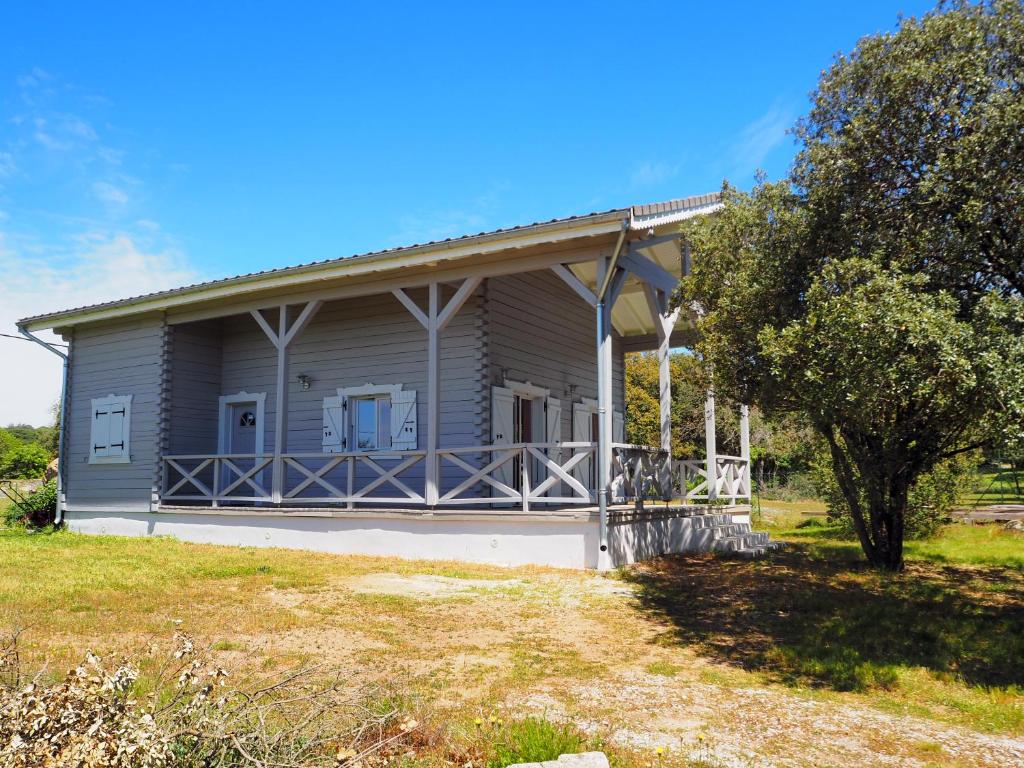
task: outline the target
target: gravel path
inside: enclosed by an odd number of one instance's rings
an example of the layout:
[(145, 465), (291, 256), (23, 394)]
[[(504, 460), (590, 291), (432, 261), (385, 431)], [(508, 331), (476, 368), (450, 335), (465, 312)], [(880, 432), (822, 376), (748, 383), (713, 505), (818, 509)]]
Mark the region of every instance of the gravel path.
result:
[[(692, 682), (677, 683), (671, 678), (643, 673), (626, 673), (600, 684), (580, 684), (556, 695), (544, 693), (510, 704), (515, 707), (577, 722), (583, 729), (610, 733), (612, 740), (626, 747), (654, 750), (658, 745), (693, 757), (711, 757), (729, 767), (790, 768), (813, 766), (836, 766), (922, 768), (929, 766), (997, 767), (1024, 766), (1024, 739), (984, 734), (933, 721), (792, 695), (772, 688), (732, 688)], [(602, 720), (587, 719), (590, 712), (608, 712)]]

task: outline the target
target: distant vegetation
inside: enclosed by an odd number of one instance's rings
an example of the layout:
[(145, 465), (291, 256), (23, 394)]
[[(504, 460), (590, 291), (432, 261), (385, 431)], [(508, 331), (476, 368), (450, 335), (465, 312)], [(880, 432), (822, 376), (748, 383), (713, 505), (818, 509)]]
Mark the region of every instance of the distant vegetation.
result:
[(57, 429), (53, 427), (34, 427), (24, 424), (19, 424), (0, 428), (0, 479), (29, 479), (42, 477), (47, 466), (57, 454)]

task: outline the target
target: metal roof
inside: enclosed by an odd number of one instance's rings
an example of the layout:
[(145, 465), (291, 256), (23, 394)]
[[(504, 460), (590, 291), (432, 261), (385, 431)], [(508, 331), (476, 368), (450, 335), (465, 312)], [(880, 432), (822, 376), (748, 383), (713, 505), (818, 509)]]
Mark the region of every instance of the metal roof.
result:
[[(671, 223), (719, 206), (720, 196), (717, 192), (656, 203), (640, 205), (554, 219), (483, 232), (342, 257), (253, 272), (130, 297), (26, 317), (17, 321), (18, 326), (52, 327), (62, 324), (72, 324), (81, 316), (98, 311), (149, 303), (163, 298), (184, 297), (192, 293), (198, 294), (213, 288), (229, 288), (280, 276), (310, 273), (310, 281), (315, 280), (321, 270), (335, 266), (360, 263), (391, 257), (442, 250), (456, 246), (463, 246), (508, 238), (525, 233), (540, 232), (589, 223), (612, 222), (628, 219), (630, 228), (635, 230)], [(197, 296), (197, 300), (207, 299)]]

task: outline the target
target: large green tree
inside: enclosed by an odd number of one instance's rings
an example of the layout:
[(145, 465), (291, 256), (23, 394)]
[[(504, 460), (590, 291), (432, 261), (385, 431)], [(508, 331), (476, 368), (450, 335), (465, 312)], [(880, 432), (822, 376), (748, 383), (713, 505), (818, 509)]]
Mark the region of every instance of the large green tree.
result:
[(759, 405), (768, 415), (798, 411), (827, 441), (837, 481), (866, 555), (874, 565), (901, 570), (907, 498), (919, 478), (945, 459), (997, 439), (1020, 439), (1024, 412), (1024, 10), (1020, 1), (945, 5), (920, 19), (904, 19), (895, 33), (864, 38), (850, 56), (839, 56), (820, 79), (811, 111), (795, 128), (801, 147), (788, 180), (775, 184), (761, 180), (749, 195), (724, 187), (721, 213), (686, 226), (695, 256), (693, 275), (683, 285), (683, 295), (703, 306), (701, 353), (714, 364), (716, 386), (729, 396)]

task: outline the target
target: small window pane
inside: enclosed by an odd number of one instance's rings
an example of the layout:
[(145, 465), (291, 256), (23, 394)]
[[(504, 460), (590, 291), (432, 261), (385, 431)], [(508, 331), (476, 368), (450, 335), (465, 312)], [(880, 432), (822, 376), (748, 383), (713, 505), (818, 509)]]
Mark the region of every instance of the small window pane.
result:
[(356, 401), (355, 418), (354, 428), (357, 448), (361, 450), (374, 450), (377, 446), (377, 404), (375, 399), (361, 399)]
[(391, 448), (391, 402), (390, 398), (382, 398), (378, 400), (378, 438), (377, 445), (381, 448)]

